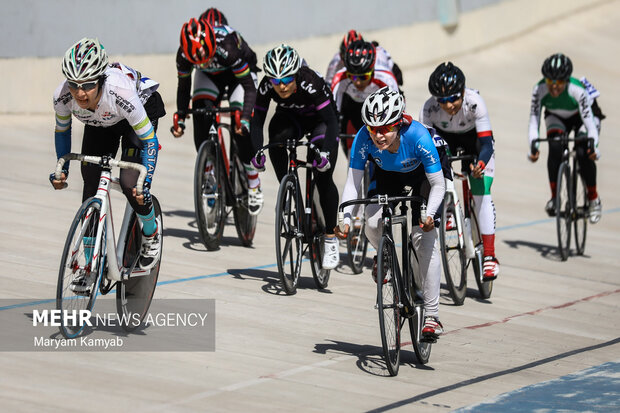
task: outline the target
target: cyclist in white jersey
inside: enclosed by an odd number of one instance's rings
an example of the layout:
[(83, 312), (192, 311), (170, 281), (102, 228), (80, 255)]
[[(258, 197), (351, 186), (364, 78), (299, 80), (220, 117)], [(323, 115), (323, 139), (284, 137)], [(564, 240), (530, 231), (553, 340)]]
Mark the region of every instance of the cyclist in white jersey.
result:
[[(543, 79), (536, 84), (532, 94), (529, 133), (530, 150), (527, 155), (531, 162), (536, 162), (539, 157), (538, 145), (532, 146), (532, 142), (539, 137), (540, 114), (544, 106), (547, 138), (574, 131), (577, 138), (584, 137), (592, 138), (591, 140), (575, 143), (576, 151), (581, 173), (586, 183), (589, 206), (589, 218), (591, 223), (596, 223), (601, 219), (602, 205), (597, 191), (596, 170), (595, 161), (600, 158), (599, 144), (600, 122), (604, 117), (595, 99), (601, 94), (584, 78), (578, 79), (571, 77), (573, 67), (570, 58), (558, 52), (544, 60), (542, 68)], [(549, 151), (547, 165), (551, 194), (551, 198), (544, 208), (550, 216), (554, 215), (558, 168), (560, 164), (563, 150), (561, 142), (549, 142)]]
[[(444, 331), (438, 317), (441, 268), (439, 250), (435, 225), (441, 214), (440, 208), (445, 192), (444, 177), (450, 172), (443, 167), (443, 163), (432, 137), (427, 128), (404, 113), (404, 97), (398, 92), (385, 87), (370, 95), (365, 101), (362, 110), (362, 117), (366, 126), (358, 131), (351, 149), (350, 164), (341, 202), (358, 198), (366, 162), (370, 160), (375, 163), (377, 188), (375, 194), (401, 195), (406, 186), (413, 187), (413, 195), (420, 195), (427, 200), (427, 217), (420, 217), (420, 208), (412, 205), (411, 212), (413, 221), (420, 225), (412, 225), (412, 242), (418, 254), (424, 293), (425, 323), (422, 334), (436, 339)], [(366, 207), (366, 234), (369, 241), (376, 249), (380, 240), (382, 229), (381, 217), (382, 211), (380, 205), (372, 204)], [(348, 235), (353, 205), (344, 209), (344, 231), (336, 226), (335, 233), (341, 240)], [(373, 268), (373, 277), (376, 282), (376, 268)]]
[[(337, 109), (340, 115), (340, 133), (351, 133), (360, 129), (363, 125), (361, 110), (363, 103), (370, 94), (385, 86), (395, 91), (399, 91), (397, 81), (390, 68), (378, 59), (378, 50), (372, 43), (361, 40), (357, 40), (350, 43), (344, 55), (345, 66), (336, 73), (331, 85)], [(343, 140), (341, 143), (347, 155), (352, 142)]]
[[(159, 259), (161, 244), (160, 233), (151, 200), (150, 189), (157, 160), (159, 145), (156, 135), (157, 119), (165, 115), (163, 101), (156, 90), (160, 84), (119, 63), (108, 64), (107, 53), (97, 39), (83, 38), (68, 49), (63, 60), (62, 69), (65, 78), (54, 92), (54, 106), (56, 122), (55, 135), (56, 154), (58, 158), (71, 151), (71, 121), (73, 116), (85, 124), (81, 153), (88, 155), (115, 155), (122, 141), (122, 160), (141, 163), (148, 169), (142, 196), (136, 196), (135, 186), (138, 176), (136, 171), (123, 169), (120, 174), (120, 182), (124, 194), (140, 219), (144, 236), (139, 264), (141, 268), (147, 270), (153, 267)], [(81, 170), (84, 183), (83, 200), (95, 195), (97, 191), (101, 168), (97, 165), (83, 164)], [(50, 180), (55, 189), (65, 189), (70, 166), (66, 163), (60, 181), (50, 174)], [(71, 285), (74, 290), (89, 288), (87, 278), (74, 281), (85, 285)]]
[[(495, 208), (491, 195), (491, 186), (493, 182), (495, 166), (494, 139), (485, 102), (478, 91), (465, 87), (465, 77), (462, 71), (450, 62), (440, 64), (430, 76), (428, 85), (430, 92), (433, 96), (426, 101), (420, 113), (420, 122), (433, 127), (436, 131), (447, 143), (452, 153), (459, 147), (463, 148), (466, 154), (473, 154), (477, 156), (476, 164), (462, 165), (469, 175), (469, 181), (474, 200), (474, 208), (478, 217), (483, 244), (483, 280), (488, 281), (495, 279), (499, 273), (499, 263), (495, 255), (495, 231), (496, 215)], [(446, 217), (446, 226), (453, 225), (453, 217)], [(453, 185), (452, 181), (447, 181), (447, 185)]]

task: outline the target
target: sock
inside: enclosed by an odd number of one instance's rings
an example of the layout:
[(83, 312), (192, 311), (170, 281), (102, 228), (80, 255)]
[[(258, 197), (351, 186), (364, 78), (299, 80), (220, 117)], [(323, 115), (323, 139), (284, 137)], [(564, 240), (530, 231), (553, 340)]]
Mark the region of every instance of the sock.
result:
[(587, 189), (587, 196), (589, 201), (596, 200), (594, 199), (598, 198), (597, 187), (596, 185), (592, 186), (588, 186)]
[(553, 199), (557, 196), (556, 195), (557, 182), (550, 182), (550, 186), (552, 199)]
[(93, 251), (95, 245), (96, 239), (95, 237), (83, 237), (84, 251), (85, 259), (87, 264), (91, 262)]
[(484, 253), (482, 254), (485, 256), (491, 256), (495, 257), (494, 243), (495, 239), (495, 234), (484, 235), (483, 233), (482, 237)]
[(248, 181), (249, 188), (255, 188), (260, 186), (260, 181), (258, 172), (255, 169), (252, 165), (248, 164), (244, 164), (245, 171), (249, 182)]
[(155, 233), (157, 229), (156, 222), (154, 214), (154, 210), (152, 207), (150, 211), (147, 215), (136, 214), (139, 218), (143, 225), (142, 231), (145, 236), (150, 236)]

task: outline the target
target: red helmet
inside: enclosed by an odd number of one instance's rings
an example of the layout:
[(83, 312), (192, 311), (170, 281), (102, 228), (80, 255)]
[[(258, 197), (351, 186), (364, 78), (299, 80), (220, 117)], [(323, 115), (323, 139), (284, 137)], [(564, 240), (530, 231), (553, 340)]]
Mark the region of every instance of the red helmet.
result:
[(207, 21), (212, 27), (227, 25), (227, 20), (223, 13), (216, 8), (213, 7), (208, 9), (200, 15), (199, 19)]
[(193, 18), (183, 25), (180, 35), (180, 42), (183, 54), (191, 63), (199, 65), (208, 63), (215, 54), (216, 46), (216, 39), (213, 29), (210, 24), (205, 21), (201, 21), (195, 18)]
[(359, 40), (363, 40), (362, 35), (358, 32), (355, 30), (349, 30), (344, 36), (340, 46), (340, 52), (341, 58), (344, 58), (345, 53), (347, 49), (347, 48), (351, 42)]

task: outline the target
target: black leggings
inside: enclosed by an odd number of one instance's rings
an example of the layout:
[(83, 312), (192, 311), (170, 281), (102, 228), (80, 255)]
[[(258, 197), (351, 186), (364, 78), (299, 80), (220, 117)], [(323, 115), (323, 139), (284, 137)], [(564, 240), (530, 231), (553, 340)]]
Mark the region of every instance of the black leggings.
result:
[[(323, 138), (327, 127), (319, 117), (301, 118), (288, 113), (276, 111), (269, 125), (269, 143), (284, 142), (293, 136), (300, 140), (305, 133), (311, 133), (312, 139), (319, 138), (314, 143), (321, 149), (323, 145)], [(329, 153), (331, 168), (324, 172), (314, 171), (313, 174), (320, 197), (320, 202), (325, 220), (327, 234), (332, 234), (337, 221), (337, 212), (339, 200), (338, 190), (333, 180), (333, 173), (337, 160), (338, 152), (337, 147)], [(279, 183), (287, 173), (288, 163), (288, 156), (285, 148), (269, 148), (269, 155)]]

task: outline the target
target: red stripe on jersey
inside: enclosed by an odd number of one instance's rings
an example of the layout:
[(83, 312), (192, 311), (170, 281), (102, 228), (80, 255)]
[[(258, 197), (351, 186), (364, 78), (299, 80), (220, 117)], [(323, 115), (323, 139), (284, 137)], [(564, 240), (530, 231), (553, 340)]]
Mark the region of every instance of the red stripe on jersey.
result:
[(477, 134), (478, 138), (487, 137), (492, 136), (492, 132), (490, 129), (489, 131), (485, 131), (479, 132)]

